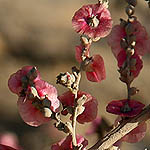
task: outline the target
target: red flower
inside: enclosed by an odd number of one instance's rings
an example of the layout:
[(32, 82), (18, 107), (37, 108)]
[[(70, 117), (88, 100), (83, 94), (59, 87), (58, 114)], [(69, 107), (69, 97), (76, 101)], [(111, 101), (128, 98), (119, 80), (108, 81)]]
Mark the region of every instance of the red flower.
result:
[[(143, 63), (141, 57), (135, 53), (135, 54), (131, 56), (130, 61), (131, 62), (130, 67), (130, 72), (133, 74), (134, 78), (138, 76), (140, 72), (143, 67)], [(127, 56), (125, 51), (123, 50), (118, 54), (117, 59), (118, 63), (118, 67), (121, 68), (124, 64), (126, 60), (126, 56)], [(132, 64), (132, 59), (135, 63), (136, 64)]]
[(76, 12), (73, 17), (72, 20), (72, 24), (75, 31), (81, 34), (84, 34), (92, 38), (99, 38), (104, 37), (108, 35), (112, 27), (112, 20), (110, 14), (110, 13), (106, 7), (106, 5), (104, 4), (91, 4), (89, 5), (85, 5), (77, 11)]
[[(72, 136), (70, 135), (68, 136), (64, 139), (63, 139), (59, 142), (55, 144), (52, 145), (51, 149), (54, 150), (73, 150), (72, 143)], [(83, 146), (81, 150), (86, 150), (86, 148), (84, 148), (88, 145), (88, 141), (84, 138), (81, 136), (77, 135), (77, 144), (78, 146), (82, 145)]]
[[(50, 120), (51, 112), (52, 111), (56, 112), (59, 106), (59, 101), (57, 98), (57, 92), (56, 88), (46, 82), (42, 80), (40, 80), (35, 83), (35, 89), (37, 90), (38, 96), (38, 97), (29, 98), (31, 97), (30, 95), (31, 93), (30, 88), (28, 91), (26, 97), (20, 97), (18, 100), (17, 105), (18, 103), (19, 112), (23, 120), (28, 124), (32, 126), (38, 126), (44, 123), (49, 121)], [(50, 113), (50, 116), (45, 115), (45, 113)]]
[[(131, 23), (133, 25), (134, 31), (132, 34), (135, 36), (135, 40), (136, 44), (134, 48), (137, 55), (139, 55), (143, 56), (146, 52), (150, 51), (150, 49), (148, 45), (149, 45), (149, 40), (148, 35), (145, 28), (141, 25), (139, 21), (133, 21), (135, 22)], [(112, 31), (109, 36), (108, 39), (108, 43), (111, 48), (113, 53), (116, 58), (118, 55), (123, 49), (120, 44), (121, 43), (121, 39), (126, 37), (127, 34), (126, 33), (125, 28), (120, 26), (121, 25), (115, 25), (112, 29)]]
[[(78, 93), (78, 97), (76, 98), (80, 98), (83, 94), (84, 95), (88, 98), (87, 99), (84, 105), (82, 105), (86, 108), (85, 109), (82, 114), (81, 114), (77, 117), (77, 121), (82, 124), (86, 122), (90, 122), (94, 120), (96, 118), (98, 109), (97, 106), (98, 104), (96, 99), (89, 94), (85, 92), (79, 91)], [(63, 105), (65, 107), (70, 106), (74, 106), (74, 95), (69, 91), (60, 96), (58, 98)], [(67, 113), (65, 109), (64, 111)]]
[(86, 75), (88, 80), (94, 82), (101, 82), (101, 80), (105, 80), (106, 76), (104, 63), (103, 58), (99, 55), (94, 55), (91, 60), (91, 62), (87, 65), (86, 70)]
[(29, 82), (34, 84), (36, 81), (40, 80), (40, 75), (38, 71), (37, 69), (36, 71), (36, 68), (32, 66), (25, 66), (19, 70), (15, 73), (11, 75), (8, 81), (8, 86), (11, 91), (19, 96), (20, 96), (21, 93), (23, 89), (27, 89), (27, 88), (29, 84)]
[(135, 143), (141, 141), (144, 137), (146, 133), (147, 126), (146, 122), (141, 123), (138, 127), (137, 127), (125, 136), (122, 138), (122, 142)]
[(125, 99), (121, 100), (114, 100), (109, 103), (106, 108), (106, 111), (113, 114), (119, 115), (123, 117), (133, 117), (140, 113), (145, 105), (140, 102), (134, 100), (130, 100)]

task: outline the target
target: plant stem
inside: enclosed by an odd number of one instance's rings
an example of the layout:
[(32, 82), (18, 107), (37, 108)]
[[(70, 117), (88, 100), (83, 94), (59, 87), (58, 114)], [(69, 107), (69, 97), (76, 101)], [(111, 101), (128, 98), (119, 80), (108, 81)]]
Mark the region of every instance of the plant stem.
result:
[(133, 130), (143, 122), (144, 122), (150, 119), (150, 105), (148, 105), (141, 113), (134, 117), (127, 120), (126, 120), (120, 124), (115, 128), (108, 133), (102, 140), (100, 140), (94, 145), (90, 148), (87, 150), (105, 150), (110, 148), (115, 143), (123, 137)]
[(74, 107), (75, 105), (74, 110), (72, 124), (73, 131), (72, 138), (73, 146), (77, 146), (76, 135), (76, 126), (77, 112), (77, 106), (76, 108), (77, 104), (77, 92), (76, 92), (74, 100)]

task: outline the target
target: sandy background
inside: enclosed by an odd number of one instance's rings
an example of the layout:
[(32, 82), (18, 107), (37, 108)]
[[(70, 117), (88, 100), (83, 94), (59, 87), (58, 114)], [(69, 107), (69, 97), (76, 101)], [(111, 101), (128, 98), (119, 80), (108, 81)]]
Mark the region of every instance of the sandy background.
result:
[[(7, 83), (9, 76), (23, 66), (28, 65), (33, 65), (37, 66), (44, 80), (45, 80), (57, 87), (59, 95), (66, 90), (62, 87), (56, 84), (56, 76), (61, 72), (70, 71), (71, 66), (78, 65), (74, 58), (75, 46), (79, 44), (79, 36), (72, 30), (71, 19), (75, 11), (79, 9), (83, 4), (94, 3), (98, 1), (94, 0), (20, 0), (0, 0), (0, 133), (8, 131), (15, 133), (18, 136), (20, 145), (26, 150), (46, 150), (50, 149), (50, 145), (56, 141), (60, 140), (64, 135), (57, 132), (54, 128), (50, 128), (52, 123), (44, 125), (38, 128), (31, 127), (25, 124), (19, 116), (16, 104), (18, 98), (8, 90)], [(119, 81), (117, 70), (116, 61), (112, 54), (110, 49), (107, 44), (107, 37), (92, 45), (92, 53), (98, 53), (104, 58), (107, 76), (107, 79), (100, 84), (88, 82), (84, 73), (83, 75), (81, 85), (81, 90), (89, 92), (95, 97), (96, 97), (99, 103), (99, 114), (108, 119), (111, 125), (115, 119), (115, 116), (106, 112), (105, 107), (110, 100), (121, 99), (126, 98), (126, 88), (124, 84)], [(140, 100), (147, 105), (149, 104), (150, 82), (149, 75), (150, 77), (150, 55), (148, 55), (143, 57), (144, 63), (144, 67), (138, 78), (135, 80), (134, 85), (140, 88), (140, 93), (133, 97), (135, 99)], [(144, 2), (144, 0), (138, 0), (139, 4), (136, 9), (136, 14), (141, 22), (150, 34), (150, 10)], [(121, 0), (110, 0), (110, 10), (115, 24), (119, 23), (119, 18), (126, 18), (124, 11), (126, 4)], [(149, 143), (150, 130), (149, 123), (146, 137), (141, 142), (134, 144), (123, 144), (122, 150), (143, 150), (146, 148), (150, 149), (150, 141)], [(78, 131), (84, 133), (89, 124), (86, 124), (85, 127), (81, 125), (78, 126)], [(96, 142), (96, 135), (86, 138), (90, 139), (89, 145)]]

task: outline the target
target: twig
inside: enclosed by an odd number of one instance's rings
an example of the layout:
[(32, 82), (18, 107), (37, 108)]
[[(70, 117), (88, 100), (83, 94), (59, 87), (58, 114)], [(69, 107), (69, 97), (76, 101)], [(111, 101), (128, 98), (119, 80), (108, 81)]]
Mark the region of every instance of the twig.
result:
[(120, 124), (115, 128), (108, 133), (101, 141), (99, 140), (95, 145), (88, 149), (89, 150), (102, 150), (109, 149), (112, 145), (123, 137), (134, 129), (140, 124), (143, 122), (148, 120), (149, 118), (150, 120), (150, 105), (148, 105), (140, 114), (130, 119), (126, 120)]

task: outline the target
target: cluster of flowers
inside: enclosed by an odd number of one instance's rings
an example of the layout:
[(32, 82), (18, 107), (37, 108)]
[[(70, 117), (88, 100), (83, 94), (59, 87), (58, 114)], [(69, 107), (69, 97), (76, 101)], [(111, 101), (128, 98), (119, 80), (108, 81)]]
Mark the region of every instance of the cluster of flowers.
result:
[[(115, 114), (121, 116), (121, 118), (124, 118), (133, 117), (137, 115), (141, 112), (145, 105), (140, 102), (133, 100), (130, 99), (130, 95), (131, 96), (137, 93), (139, 91), (134, 87), (130, 87), (130, 86), (132, 82), (139, 74), (143, 66), (142, 56), (146, 53), (150, 52), (150, 40), (147, 33), (145, 28), (141, 24), (133, 14), (134, 14), (134, 8), (136, 5), (136, 0), (125, 0), (128, 2), (128, 6), (126, 8), (126, 12), (128, 16), (128, 20), (126, 21), (122, 19), (119, 20), (121, 21), (119, 25), (115, 25), (112, 29), (112, 31), (108, 38), (108, 43), (110, 46), (112, 50), (112, 52), (117, 60), (119, 69), (120, 76), (120, 80), (125, 83), (126, 83), (128, 90), (128, 97), (127, 99), (119, 100), (114, 100), (109, 103), (106, 108), (107, 112)], [(146, 123), (144, 122), (131, 132), (120, 140), (121, 141), (129, 142), (130, 143), (134, 143), (140, 141), (144, 136), (146, 132)], [(122, 120), (117, 118), (116, 122), (120, 122)]]
[(19, 70), (15, 73), (11, 75), (8, 81), (8, 86), (10, 90), (14, 93), (18, 95), (18, 101), (17, 101), (19, 112), (23, 120), (29, 125), (34, 126), (38, 126), (44, 123), (49, 121), (51, 116), (52, 112), (56, 112), (60, 104), (58, 103), (60, 103), (57, 97), (57, 91), (55, 87), (51, 85), (47, 82), (41, 79), (40, 74), (36, 67), (30, 66), (25, 66)]
[(108, 5), (106, 2), (104, 3), (99, 2), (98, 4), (94, 4), (86, 5), (79, 9), (74, 15), (72, 19), (72, 23), (73, 27), (77, 33), (81, 34), (81, 44), (77, 46), (76, 47), (76, 59), (80, 64), (81, 62), (81, 70), (82, 68), (85, 72), (86, 70), (86, 75), (88, 80), (94, 82), (100, 82), (106, 78), (104, 63), (103, 58), (98, 54), (96, 54), (91, 57), (90, 54), (90, 48), (92, 41), (96, 41), (100, 39), (101, 38), (105, 37), (110, 33), (112, 26), (112, 21), (109, 10), (107, 9)]
[[(23, 120), (29, 125), (34, 126), (38, 126), (49, 121), (50, 121), (52, 113), (56, 113), (60, 104), (60, 101), (63, 105), (63, 109), (61, 113), (66, 116), (71, 108), (72, 107), (74, 107), (74, 96), (71, 92), (71, 91), (66, 92), (60, 96), (58, 97), (56, 88), (45, 81), (41, 80), (40, 74), (36, 68), (31, 66), (25, 66), (10, 76), (8, 83), (8, 85), (10, 89), (13, 93), (17, 94), (19, 98), (17, 104), (18, 104), (19, 112)], [(83, 124), (83, 123), (92, 121), (96, 118), (97, 114), (97, 106), (98, 104), (96, 99), (89, 94), (85, 92), (79, 91), (78, 94), (78, 98), (79, 98), (83, 95), (87, 96), (86, 97), (86, 101), (84, 104), (85, 109), (84, 109), (83, 113), (78, 116), (77, 119), (78, 122)], [(70, 135), (65, 139), (69, 142), (71, 142), (71, 136)], [(79, 138), (79, 143), (81, 144), (83, 140), (83, 138), (79, 136), (78, 140)], [(56, 146), (52, 146), (52, 149), (55, 149)]]
[[(75, 98), (74, 94), (70, 91), (66, 92), (58, 97), (56, 88), (45, 81), (42, 80), (38, 71), (35, 67), (29, 66), (25, 66), (15, 73), (10, 76), (8, 83), (9, 89), (14, 93), (18, 95), (18, 100), (17, 105), (18, 103), (19, 112), (23, 120), (29, 125), (34, 126), (38, 126), (44, 123), (49, 121), (51, 119), (51, 115), (58, 112), (60, 103), (61, 102), (63, 106), (61, 113), (63, 115), (67, 115), (69, 112), (71, 115), (70, 119), (72, 119), (72, 114), (71, 110), (73, 109), (75, 103), (74, 102)], [(82, 41), (81, 45), (76, 47), (76, 58), (79, 63), (81, 63), (81, 67), (86, 73), (88, 80), (95, 82), (99, 82), (105, 79), (105, 71), (103, 58), (99, 55), (95, 55), (91, 57), (89, 55), (89, 49), (92, 42), (108, 35), (112, 27), (112, 21), (109, 12), (107, 8), (107, 3), (103, 3), (99, 2), (98, 4), (85, 5), (77, 11), (73, 17), (72, 21), (73, 27), (75, 31), (82, 35)], [(86, 100), (84, 104), (84, 111), (77, 116), (77, 121), (82, 124), (86, 122), (91, 122), (96, 118), (98, 109), (97, 108), (98, 103), (96, 99), (89, 94), (82, 91), (78, 91), (77, 96), (77, 100), (84, 95), (86, 96)], [(60, 142), (52, 146), (52, 150), (63, 149), (61, 150), (68, 149), (72, 150), (72, 137), (70, 134)], [(77, 145), (83, 145), (82, 150), (85, 150), (85, 147), (88, 143), (86, 139), (79, 135), (77, 135)], [(67, 80), (71, 80), (72, 75), (66, 72)]]
[[(128, 15), (128, 20), (126, 21), (122, 19), (120, 25), (115, 25), (112, 30), (112, 21), (108, 7), (108, 3), (100, 0), (97, 4), (83, 5), (74, 15), (72, 19), (72, 24), (75, 31), (81, 35), (81, 44), (76, 47), (76, 53), (75, 55), (76, 59), (80, 64), (80, 70), (85, 71), (88, 80), (94, 82), (100, 82), (106, 78), (104, 63), (103, 58), (98, 54), (90, 56), (90, 47), (93, 41), (97, 41), (101, 38), (105, 37), (112, 31), (109, 37), (108, 43), (111, 47), (113, 53), (118, 62), (120, 76), (120, 80), (128, 85), (129, 95), (133, 95), (137, 92), (136, 88), (130, 86), (131, 82), (138, 76), (143, 66), (142, 57), (146, 52), (150, 51), (149, 46), (150, 40), (145, 29), (136, 18), (137, 17), (133, 16), (134, 12), (135, 3), (129, 3), (126, 12)], [(85, 95), (86, 99), (83, 105), (83, 109), (77, 116), (77, 121), (82, 124), (87, 122), (91, 122), (96, 118), (98, 109), (97, 106), (98, 104), (96, 99), (88, 93), (81, 91), (77, 91), (77, 97), (75, 98), (75, 94), (70, 90), (72, 86), (76, 78), (73, 74), (68, 73), (58, 75), (58, 80), (69, 89), (69, 90), (58, 97), (56, 88), (45, 81), (41, 79), (39, 71), (34, 66), (25, 66), (10, 76), (8, 83), (9, 89), (18, 96), (18, 103), (19, 112), (23, 120), (29, 125), (34, 126), (38, 126), (53, 119), (58, 120), (54, 117), (59, 114), (65, 115), (69, 114), (71, 115), (70, 120), (73, 120), (73, 111), (75, 107), (75, 99), (79, 99)], [(129, 117), (133, 117), (140, 113), (145, 105), (140, 102), (129, 99), (118, 100), (114, 100), (109, 103), (106, 109), (109, 112), (121, 116), (122, 118)], [(146, 131), (146, 125), (145, 122), (121, 139), (121, 141), (132, 142), (136, 142), (143, 138)], [(51, 150), (73, 150), (72, 136), (69, 132), (68, 136), (64, 139), (57, 143), (52, 145)], [(86, 146), (88, 145), (88, 141), (80, 135), (76, 135), (77, 144), (81, 150), (86, 150)], [(91, 132), (95, 132), (102, 120), (100, 119), (96, 121)], [(59, 110), (60, 103), (62, 104), (63, 108)], [(120, 118), (115, 121), (120, 123)], [(64, 125), (63, 123), (58, 125)]]
[[(99, 2), (100, 3), (96, 4), (85, 5), (78, 10), (74, 15), (72, 19), (72, 24), (75, 31), (81, 35), (81, 44), (77, 46), (76, 47), (76, 51), (75, 55), (76, 59), (80, 64), (80, 69), (86, 72), (87, 79), (90, 81), (95, 82), (100, 82), (106, 78), (104, 63), (103, 59), (100, 55), (96, 55), (90, 56), (90, 48), (92, 41), (96, 41), (106, 36), (110, 33), (112, 26), (112, 20), (110, 14), (110, 13), (107, 8), (108, 7), (107, 3), (103, 3)], [(87, 99), (84, 105), (85, 109), (83, 113), (76, 118), (79, 123), (90, 122), (96, 119), (97, 113), (97, 103), (96, 99), (89, 94), (85, 93), (86, 92), (79, 91), (78, 94), (78, 98), (79, 98), (84, 95), (88, 98)], [(52, 150), (64, 150), (66, 149), (71, 150), (73, 149), (72, 144), (72, 137), (69, 135), (64, 139), (60, 142), (52, 146)], [(59, 96), (59, 99), (62, 103), (64, 107), (71, 106), (73, 106), (74, 102), (74, 93), (73, 95), (70, 91), (65, 93), (61, 96)], [(83, 145), (81, 149), (86, 150), (85, 146), (86, 147), (88, 143), (87, 140), (82, 137), (78, 135), (77, 136), (77, 143), (78, 145), (82, 144)], [(68, 113), (68, 109), (64, 109), (61, 113), (65, 115)]]

